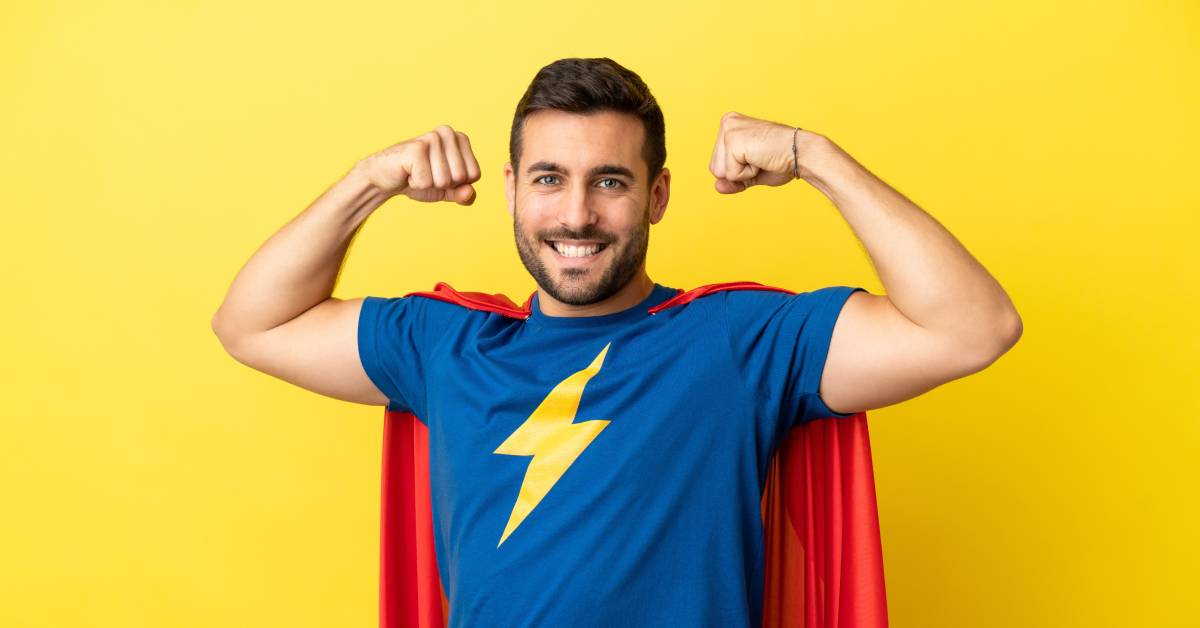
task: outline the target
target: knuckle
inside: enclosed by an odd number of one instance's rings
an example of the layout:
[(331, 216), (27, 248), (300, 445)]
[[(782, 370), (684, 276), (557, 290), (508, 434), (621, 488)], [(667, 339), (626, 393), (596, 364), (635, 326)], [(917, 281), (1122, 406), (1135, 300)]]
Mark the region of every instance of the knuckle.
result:
[(422, 167), (415, 167), (411, 170), (409, 178), (410, 182), (410, 186), (416, 189), (425, 189), (431, 186), (431, 181), (430, 173), (428, 169), (428, 164), (422, 164)]

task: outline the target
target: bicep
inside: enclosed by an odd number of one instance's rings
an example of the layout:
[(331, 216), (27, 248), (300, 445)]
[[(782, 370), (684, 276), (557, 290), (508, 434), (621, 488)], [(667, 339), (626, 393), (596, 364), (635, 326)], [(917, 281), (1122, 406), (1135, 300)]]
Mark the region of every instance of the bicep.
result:
[(940, 385), (979, 370), (979, 361), (959, 343), (916, 325), (897, 309), (887, 296), (858, 291), (848, 298), (833, 328), (829, 350), (820, 384), (819, 395), (831, 409), (842, 413), (859, 412), (891, 405), (915, 397)]
[(231, 352), (238, 361), (255, 369), (301, 387), (333, 398), (370, 405), (386, 405), (388, 400), (367, 375), (360, 360), (358, 344), (358, 327), (363, 298), (345, 300), (330, 298), (309, 309), (292, 320), (270, 330), (242, 338)]

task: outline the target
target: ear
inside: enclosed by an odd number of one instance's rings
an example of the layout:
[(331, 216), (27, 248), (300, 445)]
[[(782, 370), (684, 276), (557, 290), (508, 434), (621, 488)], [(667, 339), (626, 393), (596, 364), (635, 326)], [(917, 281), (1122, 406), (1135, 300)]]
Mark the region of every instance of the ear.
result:
[(514, 216), (515, 204), (515, 195), (516, 183), (514, 171), (511, 162), (506, 162), (504, 166), (505, 188), (507, 207), (510, 216)]
[(656, 224), (661, 221), (666, 210), (670, 194), (670, 173), (669, 169), (664, 167), (651, 188), (651, 196), (650, 219), (651, 224)]

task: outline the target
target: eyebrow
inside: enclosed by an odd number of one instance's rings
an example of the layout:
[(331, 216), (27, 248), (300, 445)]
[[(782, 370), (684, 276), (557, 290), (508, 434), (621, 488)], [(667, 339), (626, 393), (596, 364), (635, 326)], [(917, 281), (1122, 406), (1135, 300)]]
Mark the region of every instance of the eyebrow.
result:
[[(588, 171), (587, 176), (591, 177), (604, 174), (617, 175), (621, 175), (635, 181), (636, 179), (632, 171), (620, 165), (608, 164), (598, 166), (594, 167)], [(542, 171), (565, 174), (567, 170), (557, 163), (546, 161), (539, 161), (527, 167), (526, 174)]]

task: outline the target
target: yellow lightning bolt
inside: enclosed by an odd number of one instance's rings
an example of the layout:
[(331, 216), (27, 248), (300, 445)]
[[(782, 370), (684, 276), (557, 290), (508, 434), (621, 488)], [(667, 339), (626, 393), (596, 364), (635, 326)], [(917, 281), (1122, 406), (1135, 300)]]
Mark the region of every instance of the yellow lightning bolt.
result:
[(515, 504), (497, 547), (515, 530), (592, 441), (611, 421), (593, 420), (577, 423), (573, 422), (579, 407), (580, 398), (587, 383), (601, 368), (609, 343), (601, 351), (589, 366), (567, 377), (552, 390), (524, 423), (507, 438), (494, 452), (498, 454), (533, 456), (528, 466)]

